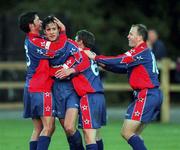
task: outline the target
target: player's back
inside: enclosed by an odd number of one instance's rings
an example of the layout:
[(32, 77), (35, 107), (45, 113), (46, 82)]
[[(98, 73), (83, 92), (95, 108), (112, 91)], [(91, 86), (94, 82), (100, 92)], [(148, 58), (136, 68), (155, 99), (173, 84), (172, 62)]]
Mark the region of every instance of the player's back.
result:
[(28, 87), (29, 91), (32, 92), (46, 92), (51, 90), (51, 88), (53, 81), (50, 77), (49, 74), (49, 62), (47, 58), (47, 57), (44, 56), (38, 53), (37, 54), (38, 47), (31, 42), (31, 40), (34, 36), (36, 39), (36, 35), (31, 35), (32, 37), (27, 36), (25, 40), (25, 44), (24, 46), (26, 54), (27, 71), (26, 80), (26, 87)]
[(88, 59), (89, 62), (90, 60), (90, 64), (89, 67), (78, 75), (72, 78), (72, 81), (75, 89), (79, 96), (82, 96), (88, 93), (103, 93), (104, 91), (104, 90), (99, 74), (99, 70), (96, 62), (93, 60)]
[(159, 73), (157, 68), (156, 61), (154, 55), (150, 49), (148, 48), (134, 55), (133, 56), (133, 57), (135, 61), (129, 64), (128, 67), (128, 72), (129, 82), (132, 88), (135, 89), (139, 89), (150, 88), (159, 87), (159, 83), (158, 76)]

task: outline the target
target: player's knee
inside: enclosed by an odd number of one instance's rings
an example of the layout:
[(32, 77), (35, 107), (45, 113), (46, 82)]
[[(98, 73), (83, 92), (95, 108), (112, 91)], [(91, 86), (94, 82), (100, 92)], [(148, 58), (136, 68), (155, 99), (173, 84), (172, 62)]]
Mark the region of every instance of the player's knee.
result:
[(121, 132), (121, 136), (126, 140), (127, 140), (131, 137), (133, 133), (130, 132), (126, 130), (122, 129)]
[(41, 126), (37, 127), (36, 126), (33, 130), (33, 133), (39, 135), (43, 129), (43, 127)]
[(120, 133), (123, 138), (126, 139), (125, 137), (126, 137), (125, 133), (121, 130), (121, 132)]
[(69, 125), (65, 125), (64, 127), (66, 134), (70, 136), (74, 134), (75, 132), (75, 128), (73, 126)]
[(98, 141), (102, 139), (102, 137), (98, 136), (96, 136), (96, 141)]
[(51, 136), (53, 134), (56, 128), (54, 124), (51, 129)]
[(88, 131), (87, 133), (85, 129), (84, 131), (83, 129), (84, 137), (86, 144), (89, 144), (96, 143), (96, 137), (92, 136)]
[(45, 135), (51, 136), (55, 129), (55, 126), (53, 125), (47, 125), (49, 126), (44, 126), (43, 131)]

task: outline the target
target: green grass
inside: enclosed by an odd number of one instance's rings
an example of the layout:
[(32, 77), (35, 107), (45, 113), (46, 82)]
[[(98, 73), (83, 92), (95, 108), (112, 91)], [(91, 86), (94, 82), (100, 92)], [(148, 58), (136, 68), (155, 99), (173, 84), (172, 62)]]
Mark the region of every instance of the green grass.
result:
[[(163, 124), (153, 123), (145, 128), (145, 129), (142, 136), (143, 136), (145, 142), (148, 148), (148, 150), (180, 150), (180, 125), (178, 124)], [(30, 120), (2, 120), (4, 119), (0, 120), (0, 150), (28, 150), (28, 146), (29, 138), (31, 134), (32, 130), (32, 124)], [(131, 149), (127, 143), (120, 136), (120, 129), (122, 125), (122, 122), (118, 121), (109, 121), (107, 126), (102, 129), (102, 134), (105, 146), (105, 150), (131, 150)], [(51, 142), (49, 150), (68, 150), (68, 146), (65, 138), (64, 133), (58, 122), (56, 122), (56, 126), (57, 126), (56, 130)]]

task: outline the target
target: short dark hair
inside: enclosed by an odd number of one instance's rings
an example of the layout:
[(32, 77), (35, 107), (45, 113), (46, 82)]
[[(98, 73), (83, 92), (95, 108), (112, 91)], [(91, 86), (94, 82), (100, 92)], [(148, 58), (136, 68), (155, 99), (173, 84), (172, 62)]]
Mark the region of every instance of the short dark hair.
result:
[(56, 16), (52, 15), (50, 15), (46, 17), (43, 19), (42, 27), (44, 31), (46, 27), (46, 26), (51, 23), (54, 23), (55, 18), (54, 17)]
[(21, 14), (19, 17), (19, 26), (22, 31), (26, 33), (30, 32), (29, 24), (33, 24), (34, 23), (35, 15), (38, 15), (37, 12), (28, 12)]
[(137, 27), (137, 31), (140, 36), (142, 36), (144, 42), (145, 41), (146, 42), (148, 38), (148, 31), (146, 26), (142, 24), (135, 24), (131, 26), (133, 27)]
[(84, 45), (89, 48), (91, 48), (95, 46), (95, 38), (94, 34), (86, 30), (79, 30), (76, 34), (76, 35), (78, 38), (78, 40), (82, 40)]

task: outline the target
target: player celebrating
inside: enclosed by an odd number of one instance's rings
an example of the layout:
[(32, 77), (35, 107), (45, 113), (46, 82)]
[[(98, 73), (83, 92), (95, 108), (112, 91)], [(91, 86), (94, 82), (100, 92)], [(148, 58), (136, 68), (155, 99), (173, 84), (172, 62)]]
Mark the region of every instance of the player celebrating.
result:
[[(84, 148), (82, 142), (82, 138), (80, 133), (76, 128), (76, 122), (78, 114), (79, 106), (79, 98), (74, 89), (70, 79), (58, 80), (60, 79), (55, 78), (55, 81), (53, 87), (53, 94), (55, 99), (56, 111), (57, 112), (56, 116), (58, 117), (61, 124), (65, 131), (67, 138), (69, 144), (70, 150), (84, 150)], [(79, 62), (82, 60), (82, 55), (80, 55), (74, 54), (74, 55), (70, 57), (70, 53), (64, 52), (64, 55), (60, 57), (57, 56), (50, 60), (50, 62), (52, 66), (57, 66), (53, 69), (51, 69), (52, 75), (56, 71), (56, 67), (59, 67), (57, 68), (72, 66), (76, 61)], [(47, 16), (43, 21), (43, 28), (46, 38), (51, 41), (55, 41), (58, 40), (59, 36), (59, 29), (55, 21), (55, 17), (53, 16)], [(69, 49), (78, 50), (78, 48), (75, 42), (69, 39), (68, 38), (66, 46), (65, 44), (65, 46), (67, 50)], [(81, 67), (77, 66), (75, 70), (80, 71)], [(88, 63), (83, 66), (83, 69), (86, 69), (86, 66), (89, 67)], [(83, 56), (87, 57), (85, 54)], [(64, 60), (66, 60), (65, 64)]]
[(40, 37), (39, 32), (41, 28), (42, 22), (39, 18), (36, 12), (30, 12), (20, 15), (19, 21), (20, 29), (26, 33), (27, 33), (24, 46), (26, 51), (27, 65), (27, 73), (25, 86), (24, 91), (24, 118), (32, 118), (32, 120), (34, 127), (30, 142), (30, 150), (47, 150), (50, 142), (51, 136), (54, 130), (54, 115), (55, 111), (54, 104), (52, 97), (51, 89), (53, 81), (49, 75), (49, 61), (47, 60), (51, 56), (57, 55), (56, 54), (54, 51), (50, 51), (50, 49), (60, 51), (60, 52), (66, 50), (62, 48), (66, 42), (67, 38), (63, 33), (65, 29), (64, 25), (56, 18), (56, 22), (60, 28), (62, 32), (58, 41), (54, 43), (47, 41)]
[[(103, 142), (100, 136), (100, 130), (101, 126), (106, 124), (106, 112), (105, 103), (104, 92), (101, 81), (99, 75), (99, 71), (96, 63), (92, 60), (87, 60), (91, 62), (91, 66), (87, 69), (72, 78), (73, 85), (75, 89), (79, 96), (81, 96), (80, 103), (80, 126), (83, 130), (85, 140), (86, 144), (86, 150), (103, 150)], [(89, 51), (91, 47), (95, 44), (95, 39), (93, 34), (85, 30), (81, 30), (77, 32), (76, 38), (76, 42), (77, 42), (83, 56), (84, 51)], [(59, 71), (56, 75), (56, 77), (60, 77), (61, 78), (69, 76), (71, 74), (77, 73), (76, 68), (70, 68), (68, 69), (63, 69)]]
[(162, 101), (162, 96), (161, 92), (159, 88), (158, 74), (158, 70), (156, 65), (156, 61), (154, 55), (151, 50), (147, 47), (146, 43), (147, 37), (147, 30), (145, 26), (141, 24), (132, 25), (128, 36), (129, 46), (133, 48), (123, 54), (114, 57), (112, 56), (101, 56), (103, 55), (97, 56), (90, 52), (85, 52), (90, 58), (95, 60), (99, 63), (103, 64), (104, 69), (117, 73), (128, 73), (129, 85), (133, 88), (134, 92), (133, 101), (129, 106), (126, 114), (121, 133), (122, 135), (127, 141), (134, 150), (147, 150), (146, 146), (145, 146), (143, 141), (140, 137), (140, 134), (146, 124), (154, 119), (158, 113), (159, 113)]

